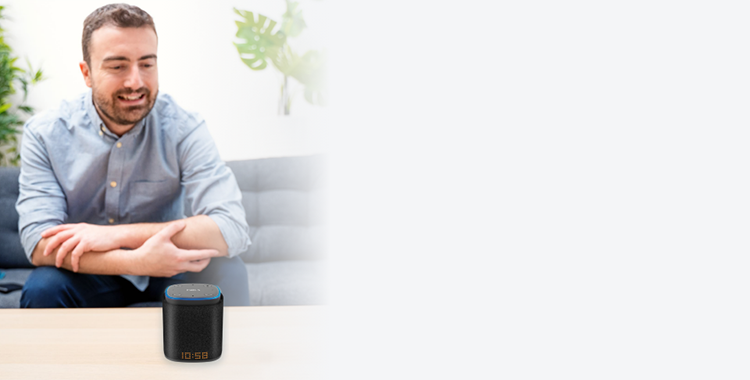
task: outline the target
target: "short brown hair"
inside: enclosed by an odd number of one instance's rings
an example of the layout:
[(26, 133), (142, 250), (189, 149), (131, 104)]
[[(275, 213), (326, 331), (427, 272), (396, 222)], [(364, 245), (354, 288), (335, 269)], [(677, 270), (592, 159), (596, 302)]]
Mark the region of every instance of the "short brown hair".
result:
[(106, 25), (112, 25), (124, 28), (130, 27), (137, 28), (145, 26), (149, 26), (156, 33), (155, 25), (151, 16), (146, 12), (136, 6), (120, 3), (104, 5), (97, 9), (87, 16), (84, 21), (82, 41), (83, 58), (86, 63), (90, 65), (90, 51), (89, 49), (93, 32)]

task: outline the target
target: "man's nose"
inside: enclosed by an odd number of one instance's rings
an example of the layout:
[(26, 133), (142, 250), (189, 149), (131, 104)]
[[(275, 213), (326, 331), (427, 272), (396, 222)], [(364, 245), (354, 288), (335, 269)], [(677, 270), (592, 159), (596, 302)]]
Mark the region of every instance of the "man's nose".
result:
[(143, 87), (143, 81), (141, 77), (141, 74), (139, 65), (132, 65), (129, 70), (125, 81), (124, 86), (131, 89), (136, 90)]

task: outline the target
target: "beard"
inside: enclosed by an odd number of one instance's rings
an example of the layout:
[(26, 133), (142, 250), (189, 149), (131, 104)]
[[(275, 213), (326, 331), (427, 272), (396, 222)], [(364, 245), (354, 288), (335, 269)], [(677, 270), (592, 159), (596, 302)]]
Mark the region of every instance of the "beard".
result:
[[(95, 86), (92, 86), (93, 97), (96, 108), (105, 116), (113, 122), (119, 125), (134, 125), (146, 117), (155, 104), (156, 94), (152, 94), (148, 88), (142, 87), (136, 90), (125, 88), (117, 91), (110, 96), (98, 92)], [(141, 105), (125, 106), (119, 104), (118, 96), (131, 96), (137, 94), (142, 94), (145, 98), (145, 103)]]

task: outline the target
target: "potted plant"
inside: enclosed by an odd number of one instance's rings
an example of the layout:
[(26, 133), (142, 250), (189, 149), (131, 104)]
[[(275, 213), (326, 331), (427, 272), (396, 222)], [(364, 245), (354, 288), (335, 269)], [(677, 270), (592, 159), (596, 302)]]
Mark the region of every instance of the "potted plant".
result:
[[(42, 70), (33, 70), (27, 60), (27, 71), (15, 65), (19, 57), (14, 56), (12, 48), (5, 41), (3, 30), (0, 26), (0, 166), (18, 166), (20, 159), (20, 153), (18, 149), (18, 139), (19, 129), (24, 123), (23, 114), (29, 115), (33, 114), (33, 108), (25, 104), (27, 97), (29, 86), (43, 80)], [(16, 91), (19, 84), (23, 95), (19, 103), (13, 104), (13, 96)], [(0, 19), (4, 18), (2, 13), (5, 7), (0, 5)]]
[(281, 26), (276, 28), (277, 22), (263, 15), (234, 8), (235, 13), (243, 18), (235, 21), (238, 28), (236, 35), (239, 41), (234, 43), (239, 53), (241, 60), (251, 69), (256, 71), (265, 69), (269, 60), (283, 75), (283, 81), (280, 92), (279, 115), (289, 115), (292, 97), (289, 90), (289, 82), (291, 77), (304, 86), (304, 98), (313, 105), (325, 105), (325, 56), (323, 52), (316, 50), (309, 50), (300, 56), (290, 47), (288, 39), (299, 35), (306, 27), (298, 2), (286, 1), (286, 11), (283, 15)]

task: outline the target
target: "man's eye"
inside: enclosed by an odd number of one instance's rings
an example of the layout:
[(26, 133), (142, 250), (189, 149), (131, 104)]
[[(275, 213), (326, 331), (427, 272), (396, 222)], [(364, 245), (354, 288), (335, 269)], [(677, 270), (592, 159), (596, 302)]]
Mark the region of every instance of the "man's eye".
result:
[(115, 66), (113, 67), (112, 68), (112, 69), (117, 70), (118, 70), (122, 67), (120, 66)]

